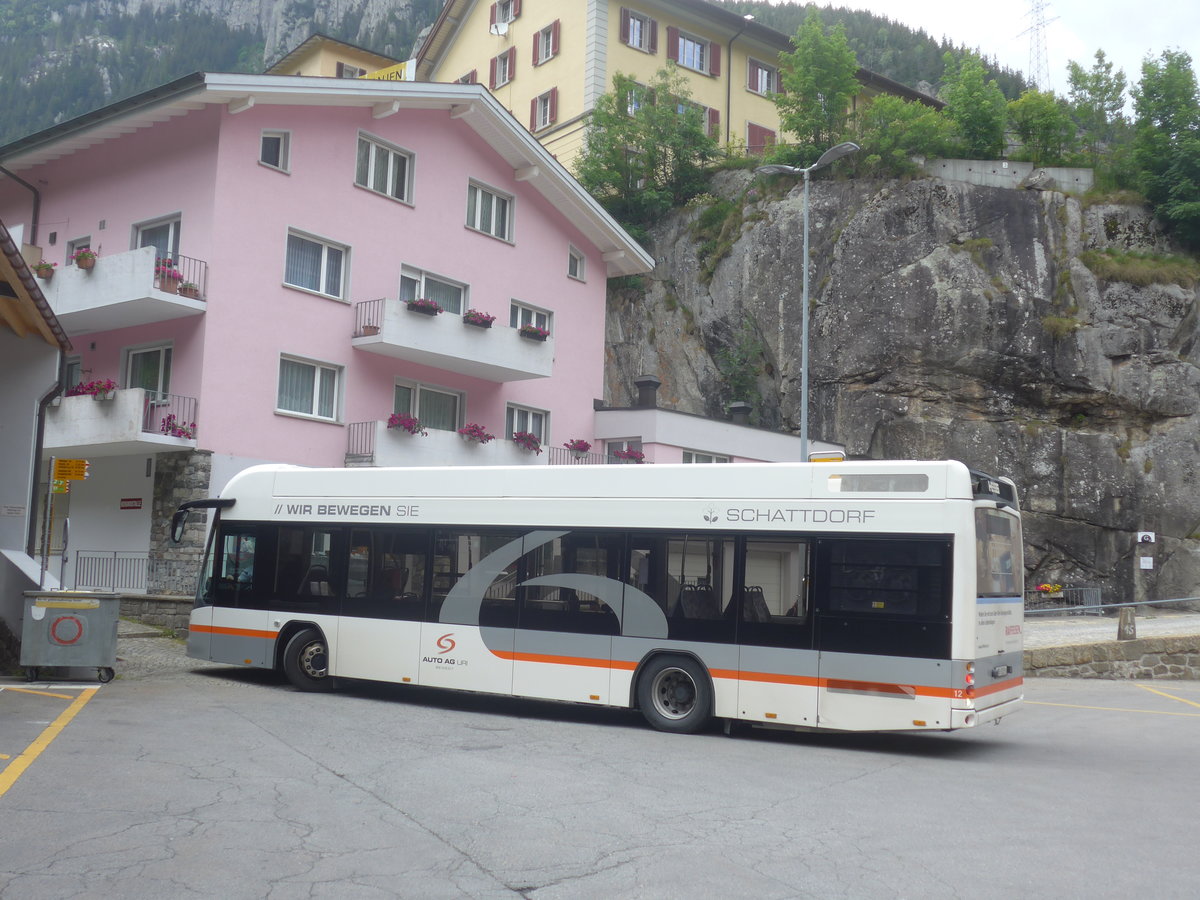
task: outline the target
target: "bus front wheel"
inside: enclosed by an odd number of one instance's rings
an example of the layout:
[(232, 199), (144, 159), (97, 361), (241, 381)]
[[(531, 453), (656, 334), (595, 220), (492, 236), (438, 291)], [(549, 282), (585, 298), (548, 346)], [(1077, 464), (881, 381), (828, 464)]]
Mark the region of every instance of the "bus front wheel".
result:
[(711, 721), (712, 689), (706, 673), (694, 659), (680, 656), (660, 656), (648, 663), (638, 681), (638, 702), (643, 715), (652, 726), (661, 731), (677, 733), (694, 733), (704, 728)]
[(306, 628), (293, 635), (286, 644), (283, 657), (283, 669), (290, 682), (300, 690), (309, 691), (327, 691), (333, 689), (333, 682), (328, 673), (328, 652), (325, 638), (321, 632), (313, 628)]

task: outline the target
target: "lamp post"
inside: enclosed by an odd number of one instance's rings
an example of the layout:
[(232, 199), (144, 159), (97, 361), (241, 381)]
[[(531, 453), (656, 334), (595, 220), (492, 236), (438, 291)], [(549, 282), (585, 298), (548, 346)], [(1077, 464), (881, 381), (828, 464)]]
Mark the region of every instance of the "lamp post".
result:
[[(763, 165), (754, 169), (757, 174), (781, 174), (804, 175), (803, 226), (802, 323), (801, 394), (801, 438), (805, 461), (809, 456), (808, 428), (809, 382), (809, 195), (810, 176), (813, 171), (829, 165), (838, 159), (858, 151), (860, 147), (852, 142), (844, 142), (828, 149), (810, 166), (803, 168), (780, 164)], [(783, 353), (783, 301), (781, 293), (779, 316), (780, 340), (780, 357)]]

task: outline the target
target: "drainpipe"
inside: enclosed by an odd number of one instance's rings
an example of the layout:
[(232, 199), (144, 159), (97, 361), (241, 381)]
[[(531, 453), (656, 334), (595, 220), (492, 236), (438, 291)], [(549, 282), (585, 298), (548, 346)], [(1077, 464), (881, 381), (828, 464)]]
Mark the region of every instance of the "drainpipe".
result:
[[(27, 555), (35, 558), (40, 530), (39, 517), (37, 513), (43, 494), (40, 488), (42, 465), (42, 454), (47, 410), (53, 400), (63, 394), (66, 378), (67, 353), (60, 346), (59, 355), (58, 380), (39, 401), (35, 429), (32, 481), (27, 532)], [(52, 477), (52, 473), (46, 472), (47, 479)]]
[(33, 193), (33, 202), (31, 228), (28, 243), (32, 245), (38, 245), (38, 233), (40, 217), (40, 193), (36, 187), (1, 165), (0, 172), (27, 188)]
[(732, 52), (733, 43), (745, 30), (756, 17), (751, 14), (747, 14), (743, 17), (744, 22), (740, 29), (731, 37), (727, 45), (726, 64), (728, 72), (727, 83), (725, 143), (727, 149), (730, 140), (731, 110), (731, 98), (733, 74), (734, 70)]

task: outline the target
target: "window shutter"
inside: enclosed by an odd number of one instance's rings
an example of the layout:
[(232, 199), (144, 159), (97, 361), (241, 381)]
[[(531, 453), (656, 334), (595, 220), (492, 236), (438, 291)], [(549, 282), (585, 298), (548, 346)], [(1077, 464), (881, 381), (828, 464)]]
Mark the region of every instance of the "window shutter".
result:
[(551, 30), (551, 41), (550, 56), (557, 56), (559, 52), (560, 32), (560, 20), (556, 20), (552, 23)]
[(533, 48), (532, 65), (536, 67), (540, 62), (540, 50), (541, 32), (535, 32), (533, 35)]
[(622, 7), (620, 10), (620, 39), (622, 43), (629, 44), (630, 38), (630, 11), (626, 8)]
[(531, 101), (529, 130), (533, 132), (537, 130), (537, 126), (538, 98), (534, 97)]
[(498, 11), (498, 3), (494, 2), (490, 5), (490, 25), (494, 25), (497, 23)]
[(512, 16), (514, 19), (520, 15), (521, 11), (521, 0), (513, 0), (512, 5)]
[(511, 82), (515, 77), (516, 53), (516, 47), (514, 46), (508, 50), (508, 80)]
[(477, 69), (472, 69), (467, 77), (467, 83), (474, 84), (478, 82), (478, 76)]
[(719, 139), (720, 111), (716, 108), (709, 107), (707, 113), (708, 133), (710, 138), (715, 139)]
[(553, 87), (550, 93), (549, 123), (555, 123), (557, 120), (557, 101), (558, 87)]
[(497, 68), (497, 58), (493, 57), (489, 62), (489, 88), (493, 90), (496, 88)]
[(709, 55), (710, 61), (709, 70), (711, 75), (718, 76), (721, 74), (721, 48), (719, 44), (715, 42), (709, 42)]
[(758, 78), (759, 64), (752, 59), (748, 60), (747, 73), (747, 89), (753, 91), (757, 91), (757, 87), (759, 82)]
[(667, 26), (667, 57), (672, 60), (678, 62), (679, 58), (679, 30), (673, 26)]
[(649, 40), (647, 50), (652, 54), (657, 54), (657, 40), (658, 34), (657, 21), (652, 19), (649, 22)]

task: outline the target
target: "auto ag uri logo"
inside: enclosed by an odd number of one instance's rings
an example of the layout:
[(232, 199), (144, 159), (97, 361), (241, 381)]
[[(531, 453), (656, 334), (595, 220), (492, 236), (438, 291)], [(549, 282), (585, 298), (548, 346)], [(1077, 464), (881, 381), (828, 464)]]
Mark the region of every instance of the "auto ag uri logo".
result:
[(710, 505), (705, 511), (703, 517), (704, 521), (711, 524), (718, 521), (718, 512), (716, 508)]
[(448, 633), (438, 638), (436, 642), (439, 649), (439, 653), (444, 654), (453, 651), (456, 646), (456, 643), (453, 638), (453, 633)]

